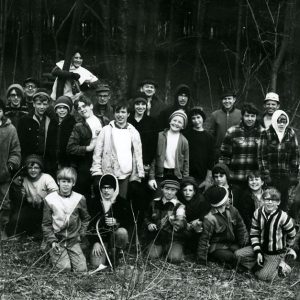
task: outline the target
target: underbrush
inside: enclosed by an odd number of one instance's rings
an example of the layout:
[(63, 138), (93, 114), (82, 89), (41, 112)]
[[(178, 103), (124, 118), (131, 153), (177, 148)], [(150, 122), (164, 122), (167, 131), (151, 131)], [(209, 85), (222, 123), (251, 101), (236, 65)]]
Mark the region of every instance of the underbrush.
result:
[(163, 260), (151, 261), (140, 254), (132, 254), (133, 251), (125, 256), (118, 267), (113, 271), (108, 268), (92, 275), (58, 272), (51, 267), (46, 253), (40, 250), (40, 244), (28, 238), (22, 238), (15, 240), (9, 240), (1, 243), (0, 272), (0, 300), (15, 299), (140, 299), (146, 300), (155, 299), (212, 299), (216, 300), (223, 299), (273, 299), (295, 299), (295, 295), (300, 289), (299, 277), (300, 273), (299, 261), (292, 265), (293, 271), (289, 277), (268, 283), (258, 281), (249, 273), (239, 273), (234, 270), (226, 269), (211, 262), (208, 267), (198, 265), (188, 260), (179, 265), (173, 265)]

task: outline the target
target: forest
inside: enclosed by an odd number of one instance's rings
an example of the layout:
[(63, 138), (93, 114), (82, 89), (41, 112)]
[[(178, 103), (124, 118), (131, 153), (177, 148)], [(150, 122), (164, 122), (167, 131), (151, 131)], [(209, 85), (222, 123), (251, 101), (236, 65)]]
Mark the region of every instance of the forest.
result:
[(38, 78), (45, 87), (51, 87), (52, 83), (51, 71), (57, 61), (64, 59), (68, 60), (72, 49), (80, 47), (84, 53), (84, 66), (113, 87), (115, 99), (130, 97), (144, 77), (152, 77), (159, 83), (158, 94), (167, 102), (172, 101), (172, 89), (182, 82), (192, 86), (194, 102), (210, 110), (218, 108), (220, 91), (225, 87), (234, 89), (237, 93), (239, 102), (251, 101), (261, 107), (266, 91), (276, 91), (280, 96), (282, 107), (292, 114), (292, 120), (296, 118), (299, 104), (300, 51), (299, 36), (300, 32), (299, 1), (294, 0), (159, 0), (63, 0), (1, 0), (0, 11), (0, 91), (4, 96), (6, 87), (13, 82), (21, 82), (27, 77), (32, 76)]

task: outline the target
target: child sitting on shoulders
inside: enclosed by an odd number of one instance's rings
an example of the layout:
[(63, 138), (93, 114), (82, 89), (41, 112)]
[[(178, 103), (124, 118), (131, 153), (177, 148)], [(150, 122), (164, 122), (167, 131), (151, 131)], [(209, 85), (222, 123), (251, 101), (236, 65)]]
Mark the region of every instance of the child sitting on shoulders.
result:
[(152, 201), (145, 221), (147, 226), (148, 235), (151, 240), (151, 243), (149, 249), (149, 258), (158, 258), (164, 254), (170, 262), (177, 263), (181, 262), (183, 258), (183, 254), (184, 234), (183, 230), (186, 225), (185, 206), (177, 199), (176, 194), (180, 188), (179, 181), (167, 179), (161, 183), (162, 197), (156, 198)]
[[(295, 251), (291, 249), (294, 243), (296, 232), (293, 221), (286, 212), (282, 211), (279, 207), (281, 199), (280, 191), (273, 187), (268, 187), (264, 192), (262, 196), (263, 202), (263, 206), (257, 209), (254, 213), (250, 233), (251, 246), (238, 250), (235, 254), (241, 265), (249, 269), (252, 269), (259, 280), (269, 281), (273, 280), (278, 273), (277, 271), (284, 260), (286, 255), (290, 254), (296, 258)], [(286, 269), (290, 269), (288, 266)]]
[(81, 239), (85, 234), (89, 223), (90, 217), (87, 210), (85, 197), (82, 195), (73, 191), (72, 190), (76, 182), (77, 176), (76, 170), (70, 167), (66, 167), (59, 170), (57, 174), (57, 181), (59, 186), (59, 190), (47, 195), (45, 199), (42, 228), (43, 229), (44, 241), (52, 248), (50, 252), (50, 258), (53, 265), (57, 268), (63, 270), (72, 270), (82, 272), (87, 271), (86, 259), (82, 251), (80, 244)]
[(244, 223), (237, 209), (231, 205), (228, 204), (229, 198), (229, 193), (227, 189), (221, 186), (212, 186), (206, 191), (205, 196), (211, 205), (211, 211), (204, 217), (203, 224), (203, 231), (200, 235), (197, 254), (198, 262), (202, 264), (207, 264), (208, 258), (222, 263), (226, 263), (234, 267), (237, 262), (234, 254), (235, 250), (245, 246), (248, 241), (248, 234)]

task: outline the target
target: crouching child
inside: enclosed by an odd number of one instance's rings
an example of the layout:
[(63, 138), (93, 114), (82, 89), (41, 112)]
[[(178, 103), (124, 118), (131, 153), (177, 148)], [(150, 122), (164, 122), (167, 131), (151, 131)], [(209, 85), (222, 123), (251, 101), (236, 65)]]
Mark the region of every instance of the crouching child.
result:
[(147, 228), (148, 236), (151, 241), (149, 248), (149, 258), (158, 258), (165, 254), (168, 260), (173, 263), (178, 263), (182, 261), (183, 257), (184, 231), (186, 225), (185, 206), (177, 199), (176, 194), (180, 188), (179, 181), (166, 179), (161, 183), (162, 197), (156, 198), (151, 203), (150, 208), (145, 219)]
[(271, 281), (278, 275), (286, 276), (291, 270), (285, 261), (287, 257), (291, 257), (296, 258), (296, 253), (292, 248), (296, 234), (296, 231), (292, 220), (287, 213), (279, 209), (281, 196), (279, 191), (273, 187), (268, 187), (262, 194), (263, 205), (254, 212), (250, 233), (251, 246), (236, 251), (235, 254), (241, 265), (253, 271), (258, 279), (266, 281)]
[(234, 254), (235, 250), (244, 247), (248, 241), (248, 235), (246, 227), (237, 209), (231, 205), (228, 204), (229, 193), (226, 188), (219, 186), (212, 186), (206, 191), (205, 196), (211, 206), (210, 212), (204, 217), (203, 224), (203, 231), (200, 236), (198, 244), (197, 255), (198, 262), (205, 265), (209, 259), (235, 267), (237, 262)]
[(72, 190), (76, 182), (77, 176), (76, 170), (70, 167), (66, 167), (59, 170), (57, 174), (57, 181), (60, 189), (50, 194), (45, 197), (42, 226), (44, 238), (44, 242), (51, 248), (50, 253), (50, 258), (53, 265), (60, 270), (71, 270), (79, 272), (87, 271), (86, 259), (81, 248), (80, 243), (81, 239), (85, 236), (87, 228), (89, 223), (90, 217), (87, 210), (85, 197), (81, 194), (77, 193)]

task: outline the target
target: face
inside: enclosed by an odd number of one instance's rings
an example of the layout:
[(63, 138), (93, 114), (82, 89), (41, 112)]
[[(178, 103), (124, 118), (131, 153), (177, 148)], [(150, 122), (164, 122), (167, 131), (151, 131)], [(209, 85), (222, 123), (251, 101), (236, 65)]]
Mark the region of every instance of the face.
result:
[(256, 116), (257, 118), (256, 114), (252, 114), (252, 113), (245, 112), (243, 116), (243, 120), (244, 124), (248, 127), (250, 127), (254, 126), (256, 121)]
[(152, 97), (154, 95), (156, 90), (154, 85), (152, 84), (145, 84), (141, 87), (141, 91), (145, 93), (147, 95), (145, 96)]
[(2, 108), (0, 108), (0, 121), (3, 119), (4, 113)]
[(223, 106), (226, 110), (230, 110), (233, 106), (236, 100), (236, 98), (232, 96), (227, 96), (222, 99), (222, 104)]
[(74, 185), (74, 184), (73, 180), (69, 179), (62, 179), (58, 180), (59, 189), (61, 194), (64, 195), (70, 195), (72, 191), (72, 189)]
[(188, 95), (184, 93), (183, 93), (179, 95), (178, 96), (178, 104), (183, 107), (187, 105), (186, 104), (188, 103)]
[(199, 114), (192, 116), (191, 119), (193, 128), (194, 128), (198, 129), (203, 128), (203, 124), (204, 122), (202, 116)]
[(176, 116), (172, 118), (170, 122), (170, 129), (174, 132), (178, 132), (183, 129), (184, 125), (184, 121), (182, 117), (180, 116)]
[(104, 185), (101, 190), (102, 194), (102, 197), (106, 200), (110, 200), (112, 197), (114, 193), (114, 189), (109, 185)]
[(221, 213), (224, 213), (226, 208), (228, 205), (228, 198), (227, 201), (222, 205), (218, 207), (217, 206), (217, 210)]
[(164, 195), (165, 199), (169, 201), (170, 200), (174, 198), (177, 192), (177, 189), (176, 188), (168, 187), (164, 186), (162, 189), (163, 197)]
[(262, 187), (264, 183), (264, 181), (260, 178), (262, 177), (249, 177), (248, 181), (248, 185), (251, 190), (254, 191), (259, 191)]
[(279, 109), (280, 104), (276, 101), (272, 100), (266, 100), (264, 104), (265, 112), (265, 113), (269, 115), (273, 115), (274, 112)]
[(118, 125), (121, 126), (125, 125), (127, 122), (127, 120), (130, 114), (128, 112), (126, 108), (120, 108), (119, 110), (115, 112), (114, 117), (115, 115), (115, 120)]
[(79, 68), (82, 64), (83, 60), (80, 53), (75, 53), (75, 54), (72, 59), (72, 63), (75, 68)]
[(93, 105), (88, 105), (83, 102), (78, 101), (80, 102), (78, 102), (78, 106), (77, 110), (80, 116), (86, 119), (90, 117), (91, 115), (92, 117), (93, 111)]
[(40, 167), (37, 163), (35, 163), (31, 164), (31, 165), (27, 167), (28, 175), (31, 179), (36, 179), (40, 176), (41, 172), (41, 168)]
[(17, 92), (15, 89), (12, 89), (9, 94), (9, 101), (10, 101), (12, 106), (15, 107), (19, 107), (21, 102), (21, 97)]
[(213, 176), (214, 181), (216, 185), (221, 186), (226, 186), (228, 184), (226, 174), (217, 173), (216, 172)]
[(195, 190), (193, 185), (188, 185), (184, 187), (182, 191), (184, 197), (186, 201), (190, 201), (193, 197), (195, 194)]
[(39, 116), (43, 116), (48, 107), (49, 106), (48, 101), (35, 100), (37, 101), (33, 102), (33, 106), (35, 110), (35, 114)]
[(63, 119), (64, 118), (68, 115), (68, 108), (66, 106), (62, 105), (61, 105), (57, 107), (56, 110), (56, 114), (57, 114), (59, 118)]
[(25, 85), (24, 89), (26, 96), (32, 97), (35, 92), (36, 92), (37, 88), (36, 84), (32, 82), (27, 82)]
[(279, 200), (273, 200), (269, 198), (263, 198), (263, 204), (264, 208), (267, 213), (270, 213), (276, 210), (277, 210), (278, 206), (279, 206), (280, 202)]
[(136, 113), (140, 115), (143, 115), (147, 108), (147, 105), (143, 102), (138, 102), (134, 104), (134, 108)]
[(279, 130), (284, 130), (287, 124), (287, 119), (285, 115), (281, 115), (277, 120), (277, 125)]
[(101, 105), (106, 105), (110, 99), (110, 93), (107, 91), (98, 91), (96, 94), (98, 103)]

